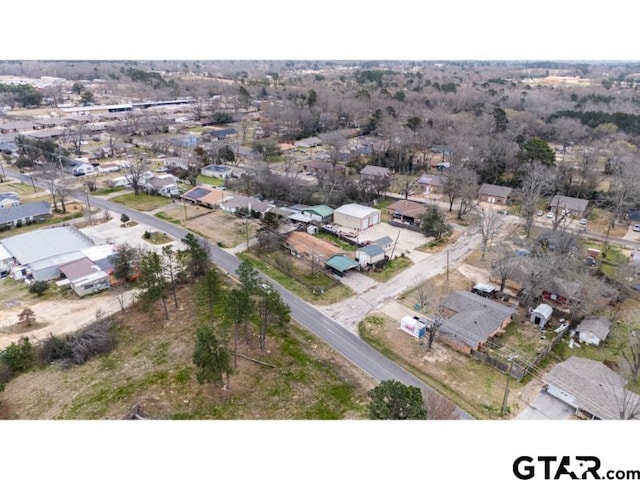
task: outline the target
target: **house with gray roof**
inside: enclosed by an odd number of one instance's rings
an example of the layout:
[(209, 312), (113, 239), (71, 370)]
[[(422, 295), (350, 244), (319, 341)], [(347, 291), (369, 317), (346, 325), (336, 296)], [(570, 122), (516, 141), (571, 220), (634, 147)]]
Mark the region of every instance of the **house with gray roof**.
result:
[(573, 356), (555, 365), (543, 378), (547, 393), (575, 408), (576, 415), (592, 419), (611, 420), (639, 418), (640, 396), (626, 389), (626, 380), (603, 363), (585, 358)]
[(437, 175), (423, 174), (417, 181), (418, 185), (424, 186), (424, 194), (442, 194), (445, 186), (448, 180), (447, 176)]
[(480, 188), (478, 192), (478, 200), (482, 202), (491, 203), (508, 204), (513, 188), (485, 183), (484, 183)]
[(575, 218), (585, 218), (589, 200), (579, 198), (555, 195), (549, 203), (550, 209), (558, 216), (563, 215), (563, 212), (567, 212), (565, 215)]
[(440, 329), (441, 338), (455, 349), (467, 354), (480, 350), (484, 344), (510, 323), (516, 310), (511, 306), (491, 300), (467, 291), (453, 291), (442, 303), (443, 311), (442, 325)]
[(14, 227), (18, 225), (40, 222), (51, 215), (51, 207), (49, 203), (45, 201), (40, 201), (19, 205), (15, 205), (10, 208), (4, 208), (0, 209), (0, 229), (6, 229)]
[(366, 165), (360, 172), (360, 181), (369, 180), (376, 180), (389, 177), (392, 175), (392, 171), (389, 168), (371, 165)]
[(606, 339), (610, 331), (612, 324), (611, 320), (601, 317), (590, 317), (583, 320), (575, 330), (578, 335), (578, 338), (581, 343), (585, 343), (597, 346)]

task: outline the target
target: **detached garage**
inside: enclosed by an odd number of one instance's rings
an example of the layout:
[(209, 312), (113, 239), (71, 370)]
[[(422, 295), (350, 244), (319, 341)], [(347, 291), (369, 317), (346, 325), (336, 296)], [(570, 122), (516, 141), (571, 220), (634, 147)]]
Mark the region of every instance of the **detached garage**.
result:
[(379, 223), (380, 223), (381, 210), (376, 209), (357, 204), (347, 204), (340, 207), (334, 211), (334, 223), (342, 227), (350, 229), (354, 231), (361, 231)]

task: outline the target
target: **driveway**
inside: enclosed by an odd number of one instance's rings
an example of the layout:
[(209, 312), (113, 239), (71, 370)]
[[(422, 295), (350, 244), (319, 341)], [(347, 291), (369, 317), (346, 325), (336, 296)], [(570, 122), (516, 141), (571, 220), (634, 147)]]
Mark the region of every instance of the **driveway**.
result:
[(527, 407), (514, 418), (517, 420), (565, 420), (570, 418), (574, 414), (575, 409), (567, 404), (544, 391), (541, 391), (528, 407)]

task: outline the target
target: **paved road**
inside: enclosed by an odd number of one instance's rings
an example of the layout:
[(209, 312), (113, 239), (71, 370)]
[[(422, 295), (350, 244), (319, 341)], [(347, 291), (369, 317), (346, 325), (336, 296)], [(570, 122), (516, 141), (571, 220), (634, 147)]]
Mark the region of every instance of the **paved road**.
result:
[[(424, 383), (370, 346), (354, 334), (343, 328), (327, 316), (311, 305), (269, 278), (281, 295), (283, 299), (290, 307), (292, 316), (295, 320), (333, 348), (359, 368), (376, 380), (380, 381), (394, 379), (406, 384), (415, 386), (426, 391), (432, 391), (431, 387)], [(181, 240), (189, 231), (153, 216), (114, 203), (102, 198), (92, 196), (90, 200), (92, 206), (111, 211), (118, 214), (125, 213), (132, 219), (149, 225), (157, 230), (162, 231)], [(207, 241), (210, 251), (210, 256), (213, 263), (223, 270), (233, 275), (240, 262), (238, 258)], [(7, 175), (29, 184), (30, 180), (28, 176), (7, 170)], [(466, 419), (473, 419), (470, 415), (458, 407), (459, 418)]]

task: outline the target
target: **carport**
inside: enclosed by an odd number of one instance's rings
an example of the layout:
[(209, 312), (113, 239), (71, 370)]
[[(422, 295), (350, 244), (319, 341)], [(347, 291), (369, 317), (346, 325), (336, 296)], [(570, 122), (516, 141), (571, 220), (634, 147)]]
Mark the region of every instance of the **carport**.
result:
[(340, 276), (344, 276), (347, 271), (351, 269), (358, 268), (360, 264), (356, 261), (342, 254), (335, 254), (329, 258), (326, 262), (325, 266), (331, 270), (335, 273)]

